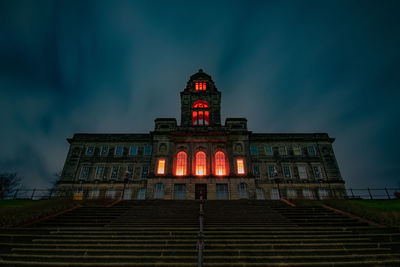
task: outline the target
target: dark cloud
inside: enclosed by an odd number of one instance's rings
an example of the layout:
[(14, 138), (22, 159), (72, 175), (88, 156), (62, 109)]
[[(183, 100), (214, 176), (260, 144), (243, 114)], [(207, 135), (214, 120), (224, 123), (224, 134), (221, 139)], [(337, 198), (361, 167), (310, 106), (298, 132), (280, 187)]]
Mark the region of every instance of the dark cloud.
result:
[(44, 186), (52, 180), (52, 174), (61, 170), (68, 148), (65, 138), (72, 136), (74, 132), (147, 132), (152, 130), (154, 117), (180, 117), (180, 93), (191, 74), (202, 68), (211, 75), (222, 93), (222, 117), (247, 117), (250, 129), (256, 132), (327, 132), (336, 139), (335, 150), (344, 177), (350, 187), (398, 186), (399, 141), (397, 137), (400, 113), (397, 106), (399, 77), (398, 72), (400, 37), (398, 30), (400, 19), (397, 15), (400, 4), (396, 1), (201, 1), (0, 1), (0, 105), (1, 141), (0, 167), (2, 171), (18, 171), (24, 178), (27, 186)]

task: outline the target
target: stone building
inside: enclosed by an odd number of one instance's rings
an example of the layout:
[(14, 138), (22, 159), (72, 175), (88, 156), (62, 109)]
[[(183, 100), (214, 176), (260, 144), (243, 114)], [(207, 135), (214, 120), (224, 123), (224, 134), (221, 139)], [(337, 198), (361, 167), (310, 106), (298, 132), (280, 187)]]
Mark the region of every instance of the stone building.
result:
[(95, 134), (79, 133), (68, 139), (70, 147), (58, 186), (62, 190), (70, 190), (81, 195), (85, 198), (96, 198), (100, 197), (134, 199), (198, 199), (201, 193), (206, 199), (260, 199), (297, 198), (320, 199), (332, 197), (343, 197), (345, 193), (344, 184), (332, 147), (334, 140), (325, 133), (254, 133), (248, 130), (246, 118), (226, 118), (225, 125), (221, 124), (221, 92), (217, 90), (211, 76), (200, 70), (191, 77), (181, 94), (181, 124), (174, 118), (156, 118), (154, 131), (144, 134)]

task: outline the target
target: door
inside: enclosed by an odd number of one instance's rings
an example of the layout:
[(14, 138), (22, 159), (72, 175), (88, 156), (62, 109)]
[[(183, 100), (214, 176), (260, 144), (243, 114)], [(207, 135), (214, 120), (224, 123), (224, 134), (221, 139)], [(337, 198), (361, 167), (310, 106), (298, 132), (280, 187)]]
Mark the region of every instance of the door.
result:
[(207, 184), (196, 184), (195, 187), (195, 199), (200, 199), (200, 195), (204, 196), (203, 197), (203, 199), (207, 199)]

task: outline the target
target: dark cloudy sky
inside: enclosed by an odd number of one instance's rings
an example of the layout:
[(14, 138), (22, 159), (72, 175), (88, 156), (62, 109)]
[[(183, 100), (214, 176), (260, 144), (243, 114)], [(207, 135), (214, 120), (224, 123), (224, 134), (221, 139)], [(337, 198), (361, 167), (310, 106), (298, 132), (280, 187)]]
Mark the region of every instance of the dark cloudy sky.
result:
[(400, 64), (400, 1), (299, 1), (98, 1), (32, 1), (0, 0), (0, 171), (17, 172), (23, 177), (26, 187), (45, 187), (52, 178), (52, 174), (61, 171), (68, 149), (66, 138), (77, 132), (150, 132), (155, 117), (180, 117), (180, 103), (179, 92), (184, 88), (189, 77), (200, 68), (211, 75), (222, 94), (222, 117), (247, 117), (250, 130), (257, 132), (327, 132), (336, 139), (334, 147), (341, 170), (348, 187), (400, 186), (399, 104)]

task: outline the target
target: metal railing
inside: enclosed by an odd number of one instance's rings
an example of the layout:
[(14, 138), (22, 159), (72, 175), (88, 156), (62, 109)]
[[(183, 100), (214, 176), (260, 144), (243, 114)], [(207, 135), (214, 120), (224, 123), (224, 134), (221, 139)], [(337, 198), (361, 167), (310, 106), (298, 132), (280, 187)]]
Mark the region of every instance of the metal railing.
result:
[(204, 202), (203, 195), (204, 194), (200, 193), (200, 200), (199, 219), (199, 229), (197, 246), (198, 252), (198, 267), (202, 267), (203, 265), (203, 251), (205, 247), (204, 238), (204, 231), (203, 233), (204, 227), (204, 208), (203, 206)]

